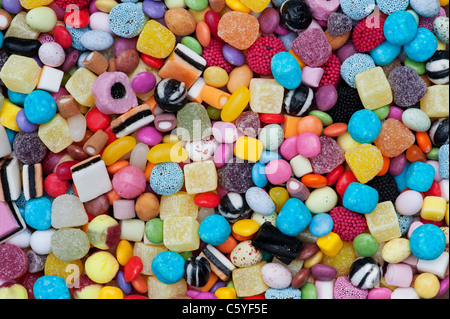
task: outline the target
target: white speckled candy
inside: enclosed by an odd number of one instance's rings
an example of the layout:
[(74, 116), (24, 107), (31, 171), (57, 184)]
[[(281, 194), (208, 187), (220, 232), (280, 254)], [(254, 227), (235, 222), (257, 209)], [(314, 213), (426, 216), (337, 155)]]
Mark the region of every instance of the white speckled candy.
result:
[(265, 221), (269, 222), (274, 226), (276, 227), (276, 219), (278, 214), (275, 212), (270, 215), (266, 216), (255, 212), (251, 215), (251, 219), (256, 221), (261, 226)]
[(257, 249), (252, 245), (251, 240), (247, 240), (240, 243), (233, 249), (230, 255), (230, 260), (235, 266), (240, 268), (245, 267), (249, 267), (257, 264), (261, 261), (263, 256), (261, 251)]
[(411, 253), (410, 244), (409, 240), (405, 238), (396, 238), (387, 242), (383, 247), (381, 252), (381, 256), (383, 260), (389, 263), (399, 263), (406, 259)]
[(184, 147), (186, 150), (190, 159), (194, 161), (205, 161), (211, 158), (219, 144), (212, 136), (211, 136), (206, 138), (189, 142)]
[(46, 42), (41, 45), (38, 51), (38, 54), (39, 58), (43, 64), (52, 67), (58, 67), (62, 65), (64, 63), (65, 59), (65, 52), (61, 45), (55, 42)]
[(416, 108), (407, 108), (402, 114), (402, 121), (405, 126), (414, 131), (419, 132), (423, 132), (427, 131), (430, 127), (431, 125), (431, 121), (427, 114), (421, 110)]
[(109, 48), (113, 45), (114, 40), (112, 35), (107, 32), (100, 30), (91, 30), (86, 32), (81, 36), (80, 41), (83, 46), (87, 49), (93, 51), (103, 51)]
[(99, 30), (107, 32), (111, 34), (112, 35), (114, 35), (113, 31), (110, 29), (109, 24), (109, 14), (102, 12), (96, 12), (92, 14), (91, 15), (89, 21), (89, 25), (92, 30)]
[(246, 191), (245, 196), (246, 201), (249, 206), (253, 211), (261, 214), (266, 216), (272, 214), (275, 210), (275, 204), (268, 193), (264, 189), (257, 187), (251, 187)]
[(292, 280), (292, 276), (288, 268), (282, 264), (278, 263), (266, 263), (261, 269), (261, 275), (264, 281), (269, 287), (277, 289), (282, 289), (286, 288), (290, 285)]
[(420, 192), (412, 190), (407, 190), (398, 196), (395, 202), (395, 208), (399, 214), (407, 216), (411, 216), (417, 214), (421, 209), (423, 202), (423, 198)]
[(263, 144), (265, 150), (274, 150), (278, 149), (284, 140), (284, 132), (280, 125), (276, 124), (270, 124), (262, 128), (259, 134), (258, 138)]
[(440, 41), (446, 44), (449, 44), (449, 17), (439, 17), (434, 20), (433, 24), (433, 28), (434, 30), (436, 35)]
[(325, 213), (330, 211), (337, 205), (338, 199), (336, 192), (330, 187), (327, 186), (313, 190), (308, 198), (305, 202), (306, 207), (310, 210), (310, 212), (314, 214), (321, 213)]

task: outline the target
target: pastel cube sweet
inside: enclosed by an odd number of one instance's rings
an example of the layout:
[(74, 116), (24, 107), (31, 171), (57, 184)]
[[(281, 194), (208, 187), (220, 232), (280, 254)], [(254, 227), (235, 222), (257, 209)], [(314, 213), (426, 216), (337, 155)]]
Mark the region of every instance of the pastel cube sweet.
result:
[(162, 252), (169, 250), (162, 245), (158, 245), (146, 244), (142, 242), (135, 242), (133, 248), (133, 256), (138, 256), (141, 260), (143, 264), (143, 268), (141, 272), (142, 275), (154, 275), (152, 270), (151, 265), (155, 256)]
[(38, 130), (38, 134), (41, 140), (48, 149), (53, 152), (57, 153), (63, 150), (73, 143), (69, 133), (69, 126), (67, 120), (57, 113), (53, 119), (50, 122), (40, 125)]
[(237, 268), (232, 271), (232, 277), (236, 292), (238, 297), (244, 297), (251, 296), (263, 293), (270, 288), (264, 281), (261, 275), (261, 268), (267, 263), (263, 261), (253, 266), (241, 268)]
[(376, 147), (371, 144), (362, 144), (345, 152), (345, 158), (347, 163), (351, 169), (353, 173), (360, 183), (364, 184), (371, 180), (379, 173), (383, 166), (383, 157), (380, 150)]
[(192, 251), (198, 249), (200, 244), (200, 238), (198, 232), (199, 224), (195, 218), (187, 216), (183, 217), (171, 217), (164, 220), (163, 228), (163, 232), (164, 246), (172, 251), (179, 252)]
[(371, 234), (379, 243), (388, 241), (392, 239), (401, 237), (402, 236), (400, 227), (398, 219), (393, 203), (390, 201), (386, 201), (378, 204), (373, 212), (365, 215), (366, 219), (367, 225)]
[(93, 84), (97, 78), (97, 76), (86, 68), (78, 68), (72, 76), (70, 77), (65, 86), (66, 89), (79, 104), (90, 107), (94, 106), (94, 99), (92, 95), (91, 89)]
[(217, 173), (215, 165), (213, 161), (207, 161), (203, 162), (196, 162), (184, 165), (184, 169), (185, 187), (188, 194), (194, 194), (206, 192), (214, 190), (217, 188), (218, 180)]
[(324, 254), (330, 257), (333, 257), (337, 255), (342, 248), (343, 246), (343, 242), (339, 235), (333, 232), (330, 232), (330, 233), (324, 236), (317, 238), (317, 245)]
[(22, 108), (12, 103), (7, 99), (4, 99), (3, 105), (0, 109), (0, 124), (5, 127), (12, 130), (17, 132), (21, 130), (20, 129), (17, 124), (16, 119), (18, 113)]
[(9, 56), (9, 57), (0, 72), (0, 78), (7, 88), (12, 91), (20, 93), (29, 94), (35, 89), (38, 82), (41, 71), (41, 69), (35, 60), (31, 58), (23, 56), (13, 54)]
[(183, 191), (180, 191), (174, 194), (166, 196), (165, 195), (161, 196), (160, 203), (160, 213), (159, 218), (162, 220), (172, 217), (181, 217), (185, 216), (190, 217), (197, 218), (198, 212), (199, 207), (194, 203), (194, 195), (187, 193)]
[(169, 56), (175, 46), (176, 40), (175, 35), (167, 28), (155, 20), (149, 20), (145, 25), (139, 36), (137, 43), (136, 48), (139, 52), (149, 55), (156, 58), (165, 58)]
[(253, 78), (250, 82), (249, 88), (250, 92), (250, 107), (253, 112), (260, 113), (278, 114), (281, 113), (283, 100), (284, 96), (284, 88), (276, 80), (272, 79)]
[(374, 110), (386, 105), (388, 105), (393, 101), (393, 97), (390, 85), (388, 80), (382, 68), (383, 67), (376, 67), (360, 73), (355, 76), (356, 87), (358, 91), (361, 101), (366, 109), (370, 110)]
[(423, 201), (423, 202), (420, 214), (421, 217), (426, 220), (439, 222), (444, 219), (447, 206), (446, 200), (444, 198), (435, 196), (426, 196)]
[[(431, 273), (437, 276), (441, 279), (445, 278), (449, 263), (449, 253), (445, 251), (439, 256), (439, 257), (433, 260), (427, 260), (419, 259), (417, 263), (417, 270), (422, 273)], [(448, 277), (448, 272), (447, 275)]]
[(24, 39), (38, 39), (40, 32), (31, 28), (28, 24), (26, 20), (27, 13), (24, 11), (22, 11), (15, 15), (10, 24), (10, 25), (5, 34), (5, 38), (8, 37), (16, 37)]
[(426, 113), (430, 118), (434, 117), (438, 117), (440, 118), (449, 116), (449, 85), (435, 85), (428, 87), (427, 93), (424, 98), (420, 99), (420, 109)]
[(65, 73), (61, 70), (44, 65), (41, 71), (41, 72), (38, 83), (37, 84), (37, 89), (44, 90), (54, 93), (58, 92), (60, 88), (64, 74)]
[(149, 276), (147, 279), (148, 292), (147, 293), (149, 299), (169, 299), (178, 296), (185, 296), (187, 289), (187, 285), (185, 279), (183, 279), (173, 284), (167, 284), (163, 283), (154, 276)]

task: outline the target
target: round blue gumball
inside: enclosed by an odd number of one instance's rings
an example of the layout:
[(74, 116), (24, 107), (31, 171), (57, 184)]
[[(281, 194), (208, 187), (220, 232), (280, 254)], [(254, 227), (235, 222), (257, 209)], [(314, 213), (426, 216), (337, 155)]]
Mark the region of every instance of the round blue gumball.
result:
[(396, 57), (400, 54), (402, 47), (402, 46), (390, 43), (391, 42), (385, 41), (383, 43), (374, 49), (369, 52), (370, 55), (373, 59), (376, 65), (381, 66), (385, 66), (393, 62)]
[(183, 257), (179, 254), (175, 252), (169, 251), (158, 253), (153, 260), (151, 265), (152, 271), (157, 278), (157, 279), (166, 284), (172, 284), (176, 283), (181, 280), (184, 276), (184, 272), (185, 261)]
[(371, 143), (375, 141), (379, 135), (381, 131), (381, 122), (375, 112), (366, 109), (362, 109), (355, 112), (351, 117), (348, 124), (348, 131), (352, 138), (356, 141), (360, 143)]
[(275, 79), (279, 84), (287, 89), (294, 89), (300, 86), (302, 78), (302, 72), (300, 66), (298, 62), (293, 55), (287, 52), (279, 52), (272, 57), (271, 62), (271, 70), (273, 75)]
[(431, 187), (434, 180), (435, 172), (434, 167), (430, 164), (418, 161), (411, 164), (408, 168), (406, 172), (405, 178), (406, 186), (410, 189), (420, 192), (424, 192), (428, 191)]
[(26, 224), (35, 229), (40, 230), (45, 230), (50, 228), (51, 226), (52, 204), (50, 200), (45, 197), (41, 197), (37, 198), (34, 198), (27, 201), (25, 205), (25, 212), (24, 210), (25, 220)]
[(45, 91), (41, 90), (35, 90), (26, 96), (24, 102), (24, 106), (25, 114), (27, 118), (31, 123), (38, 124), (44, 124), (49, 122), (55, 117), (57, 110), (57, 106), (55, 101), (51, 94)]
[(391, 14), (387, 17), (385, 22), (383, 26), (383, 29), (386, 40), (392, 44), (402, 46), (408, 43), (414, 39), (417, 33), (417, 24), (414, 15), (406, 11), (396, 11)]
[(68, 288), (64, 278), (57, 276), (49, 275), (47, 276), (43, 276), (37, 279), (33, 286), (33, 294), (36, 299), (71, 299), (70, 292)]
[(203, 219), (199, 226), (199, 231), (198, 229), (199, 236), (202, 241), (206, 243), (214, 246), (219, 245), (225, 242), (225, 241), (231, 233), (231, 227), (228, 221), (222, 215), (218, 214), (212, 214)]
[(325, 213), (320, 213), (313, 216), (310, 224), (309, 225), (309, 230), (312, 235), (316, 237), (320, 237), (325, 236), (331, 232), (333, 228), (334, 224), (333, 219), (329, 214)]
[(412, 254), (419, 259), (426, 260), (433, 260), (437, 258), (445, 251), (446, 243), (446, 238), (444, 233), (438, 226), (431, 224), (425, 224), (416, 228), (412, 233), (410, 237), (410, 246)]
[(417, 33), (414, 39), (408, 43), (404, 45), (405, 52), (409, 58), (416, 62), (425, 62), (433, 56), (436, 51), (438, 47), (438, 43), (435, 35), (429, 30), (425, 28), (418, 28)]

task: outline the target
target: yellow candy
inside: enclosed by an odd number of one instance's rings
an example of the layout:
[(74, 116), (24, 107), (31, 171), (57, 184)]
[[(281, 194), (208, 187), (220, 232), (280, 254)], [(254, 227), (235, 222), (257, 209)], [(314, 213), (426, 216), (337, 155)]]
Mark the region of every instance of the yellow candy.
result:
[(246, 107), (250, 100), (250, 92), (248, 88), (244, 87), (240, 87), (232, 94), (227, 102), (224, 106), (221, 113), (221, 117), (222, 121), (229, 122), (236, 120)]
[(371, 234), (379, 243), (388, 241), (392, 239), (401, 237), (401, 232), (398, 220), (394, 206), (392, 202), (387, 201), (378, 204), (373, 212), (365, 215), (368, 227)]
[(26, 289), (23, 285), (17, 284), (13, 284), (12, 286), (0, 288), (0, 300), (5, 299), (28, 299), (28, 294)]
[(95, 217), (88, 225), (87, 231), (87, 235), (91, 244), (97, 248), (105, 250), (111, 248), (107, 243), (109, 238), (109, 234), (110, 230), (120, 227), (118, 221), (110, 216), (105, 214), (103, 214)]
[(84, 270), (83, 262), (80, 260), (76, 260), (69, 262), (63, 261), (59, 259), (51, 252), (47, 257), (44, 269), (44, 273), (47, 277), (52, 275), (61, 277), (65, 279), (67, 284), (76, 284)]
[(148, 292), (148, 299), (169, 299), (176, 296), (184, 296), (187, 291), (187, 285), (185, 279), (183, 279), (173, 284), (167, 284), (163, 283), (156, 278), (156, 276), (150, 276), (147, 278)]
[(165, 246), (161, 245), (156, 245), (146, 244), (142, 242), (135, 242), (133, 249), (133, 256), (138, 256), (141, 260), (143, 264), (143, 268), (141, 272), (142, 275), (154, 275), (152, 270), (151, 265), (155, 256), (160, 253), (169, 250)]
[(280, 85), (277, 81), (273, 79), (253, 78), (250, 82), (249, 88), (251, 96), (250, 99), (250, 107), (253, 112), (260, 113), (279, 114), (281, 113), (284, 96), (284, 87)]
[(65, 149), (73, 143), (69, 133), (69, 126), (67, 120), (57, 113), (53, 119), (49, 122), (39, 126), (38, 133), (40, 139), (50, 151), (54, 153), (58, 153)]
[(235, 144), (234, 150), (234, 154), (240, 159), (247, 160), (253, 162), (257, 162), (261, 156), (264, 148), (263, 143), (259, 140), (255, 138), (247, 136), (242, 136), (238, 138)]
[(232, 278), (235, 288), (237, 297), (243, 297), (252, 296), (263, 293), (271, 287), (266, 285), (261, 275), (261, 269), (267, 262), (263, 261), (253, 266), (241, 268), (237, 268), (232, 271)]
[(355, 176), (360, 183), (364, 184), (371, 180), (379, 173), (383, 166), (383, 157), (380, 150), (376, 147), (371, 144), (364, 144), (352, 149), (345, 152), (345, 158), (347, 163), (350, 167)]
[(168, 248), (169, 250), (177, 252), (192, 251), (198, 249), (200, 244), (200, 239), (198, 233), (199, 224), (194, 217), (185, 216), (183, 217), (171, 217), (164, 220), (163, 229), (163, 234), (164, 246)]
[(361, 143), (357, 142), (353, 139), (348, 131), (346, 131), (346, 132), (337, 137), (336, 141), (342, 150), (345, 152), (361, 145)]
[(331, 231), (328, 235), (320, 237), (317, 240), (317, 245), (324, 254), (328, 256), (333, 257), (337, 255), (343, 246), (343, 242), (339, 236), (339, 235)]
[(323, 264), (334, 267), (337, 271), (337, 276), (347, 276), (349, 273), (350, 266), (355, 259), (356, 259), (356, 255), (355, 251), (353, 247), (353, 243), (344, 241), (343, 246), (337, 255), (333, 257), (328, 256), (324, 256), (321, 262)]
[(429, 87), (427, 93), (424, 98), (420, 99), (420, 109), (426, 113), (430, 118), (435, 117), (449, 117), (449, 85), (434, 85)]
[(116, 275), (119, 269), (119, 264), (115, 257), (110, 253), (106, 251), (98, 251), (87, 258), (85, 264), (85, 270), (88, 277), (92, 280), (97, 283), (104, 284), (110, 282)]
[(45, 6), (51, 3), (54, 0), (20, 0), (20, 4), (26, 9), (31, 9), (39, 7)]
[(125, 136), (116, 140), (111, 143), (105, 148), (101, 157), (107, 167), (108, 166), (113, 164), (116, 162), (123, 156), (132, 150), (136, 144), (136, 139), (131, 136)]
[(440, 41), (438, 37), (436, 37), (436, 39), (438, 43), (437, 51), (438, 50), (446, 50), (446, 48), (447, 44), (446, 44), (441, 41)]
[(19, 107), (12, 103), (7, 99), (5, 99), (2, 108), (0, 108), (0, 124), (7, 128), (12, 130), (15, 131), (20, 131), (20, 129), (17, 124), (16, 122), (16, 118), (17, 114), (22, 108)]
[(323, 252), (319, 250), (318, 252), (311, 257), (304, 261), (303, 267), (308, 269), (313, 267), (314, 265), (319, 264), (322, 260), (324, 256)]
[(445, 199), (441, 197), (432, 196), (428, 196), (424, 198), (424, 199), (420, 215), (424, 219), (432, 221), (440, 221), (444, 219), (447, 208), (447, 204)]
[(78, 68), (72, 76), (70, 77), (65, 86), (67, 90), (78, 103), (84, 106), (91, 107), (95, 105), (94, 100), (91, 89), (93, 84), (97, 78), (97, 76), (86, 68)]
[(252, 10), (253, 12), (258, 13), (262, 11), (266, 8), (270, 1), (271, 0), (241, 0), (244, 5)]
[(380, 285), (381, 287), (385, 287), (391, 290), (392, 291), (393, 291), (397, 288), (398, 288), (397, 286), (389, 285), (387, 284), (384, 276), (383, 276), (380, 281)]
[(8, 89), (15, 92), (27, 94), (31, 93), (35, 88), (39, 80), (41, 69), (37, 63), (34, 59), (18, 55), (12, 54), (7, 60), (0, 72), (0, 78)]
[(226, 0), (225, 2), (228, 7), (234, 11), (237, 11), (245, 13), (250, 13), (252, 10), (247, 6), (243, 3), (245, 1), (233, 0)]
[(439, 0), (441, 6), (443, 7), (449, 4), (449, 0)]
[(112, 9), (114, 6), (118, 4), (116, 1), (112, 0), (97, 0), (95, 3), (96, 8), (101, 11), (107, 13), (109, 13)]
[(393, 101), (393, 97), (392, 92), (390, 85), (382, 68), (380, 67), (376, 67), (360, 73), (355, 76), (356, 85), (361, 101), (366, 109), (370, 110), (374, 110), (389, 104)]
[(95, 299), (99, 299), (99, 295), (103, 285), (97, 284), (93, 284), (86, 286), (80, 290), (78, 290), (74, 291), (73, 295), (74, 299), (86, 299), (90, 300)]
[(439, 291), (440, 287), (440, 283), (438, 278), (434, 274), (428, 273), (423, 273), (419, 275), (415, 278), (414, 284), (414, 288), (417, 294), (422, 298), (426, 299), (430, 299), (435, 297)]
[(188, 164), (184, 166), (185, 187), (188, 194), (193, 194), (202, 193), (215, 190), (217, 189), (218, 182), (217, 171), (215, 165), (213, 161), (207, 161), (203, 162), (196, 162)]
[(126, 240), (123, 239), (119, 241), (119, 242), (116, 249), (116, 258), (120, 265), (124, 266), (133, 255), (133, 248), (130, 242)]
[(162, 143), (154, 146), (150, 149), (147, 155), (147, 158), (149, 162), (156, 164), (164, 162), (173, 162), (178, 163), (186, 161), (188, 157), (187, 151), (178, 143)]
[(218, 288), (214, 293), (218, 299), (236, 299), (236, 291), (234, 288), (230, 287), (220, 287), (222, 288)]
[(210, 6), (208, 6), (204, 9), (199, 11), (195, 10), (189, 8), (189, 12), (193, 17), (196, 24), (201, 21), (204, 21), (204, 17), (207, 11), (211, 10)]
[(178, 217), (187, 216), (197, 218), (198, 212), (199, 207), (194, 203), (194, 195), (181, 191), (174, 194), (168, 196), (162, 195), (160, 201), (160, 214), (159, 219), (164, 220), (170, 217)]
[(276, 187), (270, 188), (269, 195), (274, 202), (275, 204), (275, 212), (278, 213), (280, 212), (286, 201), (290, 198), (289, 193), (285, 188), (281, 187)]
[(254, 220), (250, 219), (242, 219), (233, 224), (232, 229), (235, 234), (246, 237), (250, 236), (254, 234), (258, 231), (260, 227), (259, 223)]
[(139, 36), (136, 47), (139, 52), (149, 55), (156, 58), (165, 58), (170, 55), (175, 45), (176, 40), (174, 34), (168, 29), (156, 21), (154, 20), (149, 20), (145, 25), (142, 31)]
[(228, 74), (223, 68), (215, 66), (211, 66), (211, 67), (206, 68), (203, 73), (203, 77), (207, 85), (209, 85), (213, 87), (220, 88), (226, 86), (228, 82), (229, 78)]
[(98, 299), (123, 299), (124, 297), (124, 295), (121, 289), (116, 287), (110, 286), (104, 286), (100, 291), (98, 297)]

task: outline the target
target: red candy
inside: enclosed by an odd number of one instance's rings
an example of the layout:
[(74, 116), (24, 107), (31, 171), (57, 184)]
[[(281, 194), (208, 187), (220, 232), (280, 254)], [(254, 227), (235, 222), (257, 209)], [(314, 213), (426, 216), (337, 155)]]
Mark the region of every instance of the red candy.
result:
[(124, 268), (124, 275), (125, 281), (130, 282), (131, 282), (138, 277), (141, 272), (143, 268), (143, 264), (139, 256), (132, 256), (125, 265)]
[(71, 180), (72, 178), (72, 173), (70, 169), (72, 166), (80, 162), (78, 161), (67, 161), (60, 163), (56, 168), (55, 173), (60, 180)]
[(331, 53), (330, 57), (327, 62), (323, 65), (321, 67), (324, 71), (324, 73), (320, 81), (319, 86), (320, 87), (326, 84), (330, 84), (336, 87), (337, 87), (338, 84), (340, 80), (340, 74), (341, 64), (337, 56)]
[(354, 176), (353, 172), (349, 171), (343, 173), (342, 174), (337, 181), (336, 186), (336, 191), (342, 196), (343, 196), (348, 185), (354, 182), (358, 182), (357, 178)]
[(223, 41), (215, 40), (217, 39), (212, 38), (209, 46), (203, 49), (202, 56), (207, 62), (206, 67), (215, 66), (225, 69), (225, 71), (229, 73), (234, 68), (224, 57), (222, 51), (225, 44)]
[(424, 224), (432, 224), (437, 226), (440, 227), (444, 225), (444, 220), (438, 221), (427, 220), (421, 217), (420, 218), (420, 222), (422, 222)]
[(82, 28), (88, 26), (90, 17), (89, 12), (86, 10), (72, 10), (65, 13), (64, 22), (68, 25), (77, 28)]
[(382, 44), (385, 40), (383, 28), (385, 19), (381, 17), (372, 17), (375, 19), (380, 19), (374, 23), (370, 21), (372, 19), (370, 16), (357, 23), (353, 30), (352, 36), (352, 40), (355, 47), (359, 52), (366, 52), (371, 50)]
[(108, 136), (109, 138), (107, 144), (108, 145), (118, 139), (117, 138), (116, 136), (112, 131), (110, 126), (108, 126), (104, 131)]
[(207, 192), (205, 193), (200, 193), (195, 195), (194, 198), (194, 202), (197, 206), (209, 208), (213, 208), (218, 206), (220, 202), (220, 197), (216, 194), (212, 192)]
[(66, 194), (69, 189), (70, 185), (70, 184), (67, 180), (63, 180), (59, 179), (57, 174), (56, 173), (52, 173), (45, 178), (44, 183), (44, 189), (46, 193), (52, 197), (57, 197)]
[(344, 207), (337, 206), (331, 210), (329, 214), (333, 220), (333, 227), (332, 231), (339, 235), (343, 241), (353, 241), (356, 236), (364, 232), (367, 226), (366, 220), (363, 215), (349, 210)]
[(110, 116), (101, 112), (96, 108), (93, 108), (89, 110), (89, 111), (86, 115), (86, 123), (89, 129), (93, 132), (95, 132), (99, 130), (104, 130), (108, 127), (110, 122)]
[(25, 253), (22, 249), (17, 246), (12, 244), (7, 243), (0, 245), (0, 278), (6, 281), (15, 279), (19, 278), (25, 274), (28, 268), (28, 259)]
[(441, 197), (441, 190), (439, 184), (439, 183), (434, 180), (429, 190), (423, 193), (425, 197), (429, 196), (432, 196)]
[(327, 186), (331, 186), (335, 184), (343, 173), (344, 169), (344, 167), (343, 165), (339, 165), (329, 173), (326, 176), (327, 182)]
[(69, 31), (65, 28), (61, 26), (56, 26), (53, 31), (53, 35), (55, 42), (56, 42), (61, 45), (64, 49), (69, 49), (72, 45), (72, 39), (70, 34)]
[(146, 64), (150, 66), (158, 69), (162, 67), (165, 62), (165, 60), (163, 59), (153, 57), (143, 53), (142, 52), (141, 57), (142, 61)]
[(262, 113), (264, 114), (259, 114), (260, 121), (266, 124), (282, 124), (285, 120), (285, 119), (284, 115), (280, 114), (268, 114)]
[(264, 75), (268, 75), (272, 74), (271, 67), (271, 60), (273, 56), (280, 52), (285, 51), (284, 43), (279, 39), (270, 35), (265, 37), (261, 37), (254, 42), (248, 49), (246, 55), (248, 65), (253, 72)]
[(221, 39), (218, 35), (218, 25), (220, 20), (220, 16), (215, 12), (211, 10), (210, 10), (205, 13), (204, 18), (205, 23), (207, 24), (212, 35), (217, 39)]

